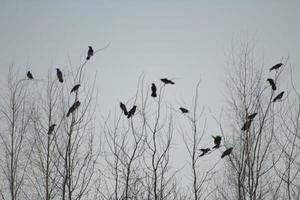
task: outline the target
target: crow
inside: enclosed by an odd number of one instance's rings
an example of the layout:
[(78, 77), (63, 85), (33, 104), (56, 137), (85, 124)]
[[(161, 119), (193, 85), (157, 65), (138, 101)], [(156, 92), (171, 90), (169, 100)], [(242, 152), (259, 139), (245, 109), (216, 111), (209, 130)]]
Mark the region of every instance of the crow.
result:
[(222, 140), (221, 136), (214, 136), (216, 137), (212, 136), (214, 138), (214, 142), (215, 146), (214, 145), (213, 149), (216, 149), (220, 147), (221, 141)]
[(88, 51), (86, 60), (88, 60), (92, 57), (90, 56), (93, 56), (94, 52), (93, 48), (90, 46), (89, 45), (89, 50)]
[(126, 107), (125, 104), (124, 105), (121, 101), (120, 103), (120, 107), (121, 109), (124, 113), (124, 115), (128, 115), (128, 112)]
[(178, 109), (180, 109), (183, 114), (184, 112), (184, 114), (189, 112), (189, 110), (185, 108), (181, 107)]
[(272, 88), (272, 90), (276, 90), (277, 88), (273, 79), (269, 78), (267, 80), (271, 86)]
[(57, 73), (57, 77), (59, 81), (59, 82), (63, 83), (63, 75), (60, 69), (58, 68), (56, 68)]
[(249, 120), (253, 120), (257, 114), (258, 113), (254, 113), (252, 114), (247, 116), (247, 117)]
[(160, 80), (165, 84), (176, 84), (174, 82), (166, 78), (161, 78)]
[(157, 92), (156, 94), (157, 90), (157, 89), (154, 83), (152, 83), (151, 90), (152, 91), (151, 95), (153, 98), (157, 97)]
[(134, 116), (134, 114), (136, 110), (136, 105), (134, 105), (129, 111), (127, 116), (128, 120), (133, 114)]
[(54, 130), (54, 129), (56, 125), (57, 124), (53, 124), (49, 127), (48, 134), (49, 135), (51, 135)]
[(29, 70), (27, 73), (28, 80), (29, 79), (33, 80), (31, 79), (33, 79), (33, 76)]
[(80, 101), (76, 100), (78, 101), (74, 102), (74, 104), (70, 107), (66, 116), (69, 117), (69, 115), (75, 111), (80, 105), (81, 104)]
[(201, 149), (199, 150), (203, 152), (198, 156), (200, 157), (204, 156), (206, 154), (210, 151), (210, 148), (204, 148), (206, 149)]
[(71, 90), (70, 94), (73, 92), (75, 92), (79, 89), (80, 85), (81, 84), (76, 84)]
[(227, 149), (222, 153), (221, 158), (223, 158), (228, 155), (230, 155), (233, 149), (233, 147), (231, 147)]
[(269, 69), (270, 71), (279, 69), (283, 64), (281, 63), (279, 63), (273, 66)]
[(242, 128), (241, 129), (242, 131), (246, 131), (249, 130), (250, 127), (253, 120), (254, 119), (248, 119), (244, 124)]
[(284, 91), (283, 91), (277, 95), (273, 100), (273, 102), (278, 101), (276, 100), (281, 100), (282, 96), (283, 98)]

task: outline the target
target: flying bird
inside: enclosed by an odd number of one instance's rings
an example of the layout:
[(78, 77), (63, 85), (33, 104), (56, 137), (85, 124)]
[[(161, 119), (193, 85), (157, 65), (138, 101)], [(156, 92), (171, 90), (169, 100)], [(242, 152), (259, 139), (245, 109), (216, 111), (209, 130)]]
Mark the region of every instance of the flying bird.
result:
[(210, 151), (210, 148), (204, 148), (206, 149), (201, 149), (199, 150), (203, 152), (198, 156), (200, 157), (204, 156), (206, 154)]
[(185, 108), (181, 107), (178, 109), (180, 109), (183, 114), (184, 112), (184, 114), (189, 112), (189, 110)]
[(54, 129), (56, 125), (57, 124), (53, 124), (49, 127), (48, 134), (49, 135), (51, 135), (54, 130)]
[(277, 95), (273, 100), (273, 102), (278, 101), (276, 100), (281, 100), (282, 96), (283, 98), (284, 91), (283, 91)]
[(75, 111), (80, 105), (81, 104), (80, 101), (76, 100), (78, 101), (74, 102), (74, 104), (70, 107), (66, 116), (69, 117), (69, 115)]
[(63, 75), (60, 69), (58, 68), (56, 68), (57, 73), (57, 77), (59, 81), (59, 82), (63, 83)]
[(242, 128), (241, 129), (242, 131), (246, 131), (249, 130), (250, 127), (253, 120), (254, 119), (248, 119), (244, 124)]
[(273, 66), (269, 69), (270, 71), (279, 69), (283, 64), (281, 63), (279, 63)]
[(166, 78), (161, 78), (160, 80), (165, 84), (176, 84), (174, 82)]
[(267, 80), (271, 86), (272, 88), (272, 90), (276, 90), (277, 88), (273, 79), (269, 78)]
[(72, 88), (70, 93), (75, 92), (79, 89), (80, 85), (81, 84), (77, 84)]
[(233, 149), (233, 147), (231, 147), (227, 149), (222, 153), (221, 158), (225, 158), (223, 157), (230, 155)]
[(258, 113), (254, 113), (252, 114), (247, 116), (247, 117), (249, 120), (253, 120), (257, 114)]
[(33, 76), (29, 70), (27, 73), (28, 80), (29, 79), (33, 80), (31, 79), (33, 79)]
[(157, 97), (157, 92), (156, 94), (157, 90), (157, 89), (154, 83), (152, 83), (151, 90), (152, 91), (151, 95), (153, 98)]
[(134, 105), (129, 111), (127, 116), (128, 120), (131, 116), (133, 116), (136, 110), (136, 105)]
[(127, 110), (126, 105), (121, 102), (120, 103), (120, 107), (121, 109), (124, 113), (124, 115), (128, 115), (128, 111)]
[(89, 48), (86, 60), (88, 60), (92, 57), (90, 56), (93, 56), (94, 52), (93, 48), (90, 46), (89, 47)]
[(214, 138), (214, 142), (215, 146), (214, 145), (213, 149), (216, 149), (220, 147), (221, 141), (222, 140), (221, 136), (214, 136), (216, 137), (212, 136)]

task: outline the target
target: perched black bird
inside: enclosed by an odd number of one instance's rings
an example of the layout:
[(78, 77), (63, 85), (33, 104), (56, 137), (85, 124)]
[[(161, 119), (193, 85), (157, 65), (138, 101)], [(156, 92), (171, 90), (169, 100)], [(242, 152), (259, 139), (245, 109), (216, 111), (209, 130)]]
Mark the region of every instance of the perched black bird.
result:
[(180, 109), (182, 113), (188, 113), (190, 111), (187, 109), (182, 107), (178, 108)]
[(126, 107), (125, 104), (124, 105), (121, 101), (120, 103), (120, 107), (121, 109), (124, 113), (124, 115), (128, 115), (128, 112)]
[(165, 84), (176, 84), (174, 82), (166, 78), (161, 78), (160, 80)]
[(28, 80), (29, 79), (33, 80), (31, 79), (33, 79), (33, 76), (29, 70), (27, 73)]
[(151, 90), (152, 91), (151, 96), (155, 98), (156, 96), (157, 98), (157, 92), (156, 94), (157, 90), (157, 89), (154, 83), (152, 83)]
[(76, 100), (78, 101), (74, 102), (74, 103), (69, 109), (67, 115), (68, 118), (69, 116), (69, 115), (75, 111), (80, 105), (81, 104), (80, 101)]
[(221, 141), (222, 140), (221, 136), (215, 136), (217, 137), (211, 136), (214, 138), (214, 142), (215, 146), (214, 145), (213, 149), (216, 149), (220, 147)]
[(131, 116), (133, 116), (136, 110), (136, 105), (134, 105), (129, 111), (127, 116), (128, 120)]
[(204, 148), (206, 149), (201, 149), (199, 150), (203, 152), (198, 156), (200, 157), (204, 156), (206, 154), (210, 151), (210, 148)]
[(242, 131), (246, 131), (249, 130), (250, 127), (253, 120), (254, 119), (250, 119), (246, 121), (241, 129)]
[(86, 60), (88, 60), (92, 57), (90, 56), (93, 56), (94, 52), (93, 48), (90, 46), (89, 47), (89, 48)]
[(272, 90), (276, 90), (277, 88), (273, 79), (270, 78), (268, 79), (267, 80), (271, 86), (272, 88)]
[(222, 153), (221, 158), (223, 158), (228, 155), (230, 155), (233, 149), (233, 147), (231, 147), (227, 149)]
[(283, 64), (281, 63), (279, 63), (273, 66), (269, 69), (270, 71), (279, 69)]
[(283, 91), (277, 95), (273, 100), (273, 102), (278, 101), (276, 100), (281, 100), (282, 96), (283, 98), (284, 91)]
[(49, 135), (51, 135), (54, 130), (54, 129), (56, 125), (57, 124), (53, 124), (49, 127), (48, 134)]
[(60, 69), (58, 68), (56, 68), (57, 76), (57, 77), (59, 81), (59, 82), (63, 83), (63, 75)]
[(258, 113), (254, 113), (252, 114), (247, 116), (247, 117), (249, 120), (253, 120), (257, 114)]
[(72, 88), (70, 93), (74, 92), (78, 90), (80, 86), (80, 84), (77, 84)]

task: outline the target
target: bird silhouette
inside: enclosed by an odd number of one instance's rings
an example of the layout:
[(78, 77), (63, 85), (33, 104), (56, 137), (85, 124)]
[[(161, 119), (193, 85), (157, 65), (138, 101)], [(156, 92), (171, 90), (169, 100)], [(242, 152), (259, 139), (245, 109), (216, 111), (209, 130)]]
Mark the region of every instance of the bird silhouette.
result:
[(131, 116), (133, 116), (136, 110), (136, 105), (134, 105), (129, 111), (127, 116), (128, 120)]
[(69, 116), (69, 115), (75, 111), (80, 105), (81, 104), (80, 101), (76, 100), (78, 101), (74, 102), (74, 103), (69, 109), (67, 115), (68, 118)]
[(223, 157), (230, 155), (233, 149), (233, 147), (231, 147), (227, 149), (222, 153), (221, 158), (225, 158)]
[(272, 90), (276, 90), (277, 88), (273, 79), (269, 78), (267, 80), (271, 86)]
[(270, 71), (279, 69), (283, 64), (281, 63), (279, 63), (273, 66), (269, 69)]
[(121, 109), (124, 113), (124, 115), (128, 115), (128, 111), (127, 110), (126, 105), (121, 102), (120, 103), (120, 107)]
[(206, 154), (210, 151), (210, 148), (208, 148), (202, 149), (204, 148), (201, 149), (199, 150), (203, 152), (198, 156), (200, 157), (204, 156)]
[(180, 109), (182, 113), (188, 113), (190, 111), (187, 109), (182, 107), (178, 108)]
[(151, 92), (151, 96), (154, 98), (157, 97), (157, 92), (156, 94), (157, 90), (157, 89), (154, 83), (152, 83), (151, 90), (152, 94)]
[(174, 82), (166, 78), (161, 78), (160, 80), (165, 84), (176, 84)]
[(81, 84), (77, 84), (72, 88), (70, 93), (75, 92), (79, 89), (80, 85)]
[(53, 124), (49, 127), (48, 134), (49, 135), (51, 135), (54, 130), (54, 129), (56, 125), (57, 124)]
[(277, 95), (273, 100), (273, 102), (276, 102), (277, 100), (281, 100), (283, 96), (284, 92), (283, 90), (282, 92)]
[(254, 113), (252, 114), (247, 116), (247, 117), (249, 120), (253, 120), (257, 114), (258, 113)]
[(249, 130), (250, 127), (253, 120), (254, 119), (248, 119), (244, 124), (242, 128), (241, 129), (242, 131), (246, 131)]
[(33, 76), (29, 70), (27, 73), (28, 80), (29, 79), (33, 80), (31, 79), (33, 79)]
[(60, 69), (58, 68), (56, 68), (57, 76), (57, 77), (59, 81), (59, 82), (63, 83), (63, 75)]
[(216, 137), (212, 136), (214, 138), (214, 142), (215, 146), (214, 145), (213, 149), (216, 149), (220, 147), (221, 141), (222, 140), (221, 136), (214, 136)]
[(93, 56), (94, 52), (93, 48), (90, 46), (89, 47), (88, 52), (86, 60), (88, 60)]

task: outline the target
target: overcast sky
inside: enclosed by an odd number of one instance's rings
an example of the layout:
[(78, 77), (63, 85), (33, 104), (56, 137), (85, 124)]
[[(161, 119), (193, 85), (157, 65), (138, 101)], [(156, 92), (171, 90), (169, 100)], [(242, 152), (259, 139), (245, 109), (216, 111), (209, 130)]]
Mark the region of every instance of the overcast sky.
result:
[[(146, 85), (152, 82), (158, 83), (161, 77), (169, 77), (175, 81), (177, 85), (168, 88), (170, 93), (174, 107), (183, 105), (189, 107), (196, 83), (201, 77), (200, 96), (200, 106), (206, 105), (217, 116), (225, 102), (223, 96), (226, 92), (224, 71), (226, 66), (226, 56), (231, 46), (233, 41), (238, 41), (243, 34), (247, 34), (256, 39), (258, 56), (264, 54), (264, 61), (266, 69), (289, 56), (290, 62), (294, 68), (294, 74), (299, 77), (300, 51), (300, 1), (233, 1), (229, 0), (223, 1), (175, 1), (142, 1), (131, 0), (115, 1), (111, 0), (101, 1), (69, 1), (53, 0), (49, 1), (27, 0), (0, 0), (0, 54), (1, 84), (5, 79), (9, 64), (14, 63), (15, 69), (25, 76), (27, 68), (31, 70), (35, 76), (46, 77), (48, 70), (58, 67), (64, 70), (70, 58), (75, 67), (84, 59), (89, 45), (97, 49), (110, 43), (110, 47), (95, 56), (88, 65), (88, 73), (93, 74), (97, 72), (96, 86), (99, 91), (100, 108), (103, 116), (118, 107), (120, 101), (126, 101), (135, 94), (136, 86), (139, 75), (145, 74)], [(208, 132), (213, 133), (217, 132), (219, 128), (209, 125)], [(299, 89), (300, 81), (295, 80)]]

